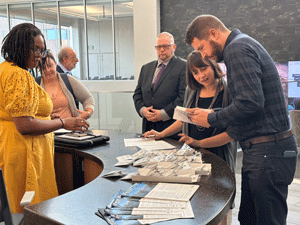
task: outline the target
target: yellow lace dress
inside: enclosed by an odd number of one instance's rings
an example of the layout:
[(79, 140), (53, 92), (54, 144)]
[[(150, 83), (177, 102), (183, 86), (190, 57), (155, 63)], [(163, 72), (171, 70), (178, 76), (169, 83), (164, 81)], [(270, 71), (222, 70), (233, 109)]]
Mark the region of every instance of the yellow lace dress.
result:
[(25, 191), (35, 191), (35, 195), (31, 204), (35, 204), (54, 197), (58, 195), (54, 167), (54, 144), (53, 133), (41, 135), (21, 135), (17, 130), (13, 121), (13, 117), (27, 116), (45, 120), (50, 120), (50, 116), (53, 106), (49, 96), (35, 81), (29, 72), (19, 67), (7, 62), (0, 63), (0, 167), (3, 171), (9, 202), (11, 207), (12, 213), (22, 212), (23, 208), (18, 206)]

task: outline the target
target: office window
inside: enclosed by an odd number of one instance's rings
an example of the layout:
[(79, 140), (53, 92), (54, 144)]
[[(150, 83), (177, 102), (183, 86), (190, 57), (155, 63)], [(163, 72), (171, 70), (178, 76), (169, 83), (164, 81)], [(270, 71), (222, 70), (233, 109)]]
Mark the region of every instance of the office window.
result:
[(69, 46), (73, 48), (77, 54), (79, 61), (76, 66), (76, 68), (72, 70), (72, 74), (79, 79), (85, 79), (86, 75), (83, 71), (84, 65), (86, 63), (81, 56), (81, 49), (85, 44), (84, 33), (85, 35), (84, 29), (82, 25), (84, 20), (84, 8), (82, 0), (76, 0), (72, 1), (59, 1), (60, 11), (61, 37), (62, 41), (62, 46)]
[(117, 70), (118, 70), (117, 75), (117, 79), (126, 80), (134, 80), (134, 63), (132, 63), (132, 59), (134, 59), (133, 25), (133, 1), (115, 0), (115, 18), (116, 36), (115, 34), (116, 40), (116, 52), (118, 53)]
[(10, 5), (9, 8), (10, 18), (11, 28), (21, 23), (27, 22), (31, 23), (32, 22), (31, 11), (31, 4), (23, 4), (21, 5)]
[[(107, 1), (103, 0), (99, 1), (87, 0), (87, 24), (89, 61), (90, 79), (95, 80), (115, 80), (115, 69), (113, 40), (112, 19), (112, 12), (111, 1)], [(84, 56), (87, 52), (83, 51)]]
[[(133, 12), (133, 0), (86, 0), (86, 21), (85, 18), (85, 8), (82, 0), (67, 1), (65, 0), (58, 1), (50, 0), (41, 2), (33, 2), (33, 13), (31, 3), (16, 3), (8, 4), (11, 27), (23, 22), (32, 22), (32, 15), (34, 15), (34, 20), (35, 24), (44, 34), (47, 47), (56, 57), (61, 45), (67, 45), (72, 47), (77, 53), (79, 60), (75, 69), (72, 71), (73, 75), (80, 79), (103, 80), (127, 80), (134, 79)], [(8, 26), (6, 5), (0, 5), (1, 39), (8, 31)]]
[(52, 53), (53, 53), (55, 57), (60, 46), (59, 42), (59, 38), (57, 16), (57, 6), (56, 2), (52, 2), (48, 2), (38, 3), (34, 3), (35, 24), (42, 32), (45, 38), (46, 44), (48, 49), (50, 49)]

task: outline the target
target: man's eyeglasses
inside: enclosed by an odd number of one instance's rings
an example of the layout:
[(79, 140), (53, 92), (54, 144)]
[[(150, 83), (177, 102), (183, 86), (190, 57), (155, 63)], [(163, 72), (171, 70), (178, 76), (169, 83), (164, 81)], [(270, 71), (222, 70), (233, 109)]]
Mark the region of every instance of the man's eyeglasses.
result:
[(41, 54), (42, 58), (45, 58), (46, 57), (48, 52), (49, 52), (51, 51), (47, 49), (43, 50), (35, 49), (33, 50), (36, 57), (37, 56), (40, 54)]
[(165, 50), (169, 49), (169, 47), (170, 47), (174, 44), (171, 44), (167, 45), (159, 45), (155, 46), (156, 51), (157, 50), (160, 50), (162, 47), (164, 51)]

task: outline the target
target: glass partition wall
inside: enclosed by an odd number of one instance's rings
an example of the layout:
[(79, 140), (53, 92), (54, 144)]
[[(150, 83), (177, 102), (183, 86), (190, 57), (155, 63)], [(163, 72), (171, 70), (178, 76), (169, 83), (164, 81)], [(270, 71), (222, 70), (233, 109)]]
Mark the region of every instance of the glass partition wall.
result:
[(1, 30), (0, 37), (2, 42), (4, 37), (12, 27), (20, 23), (27, 22), (34, 23), (43, 33), (45, 37), (47, 46), (53, 53), (55, 57), (62, 46), (70, 46), (76, 51), (79, 61), (76, 67), (72, 72), (73, 75), (82, 80), (134, 80), (134, 53), (133, 30), (133, 0), (61, 0), (59, 1), (49, 0), (47, 1), (37, 1), (30, 3), (13, 3), (4, 5), (0, 5), (0, 16)]
[[(44, 35), (47, 46), (56, 57), (61, 46), (71, 46), (76, 52), (79, 59), (76, 68), (72, 70), (72, 74), (83, 81), (86, 86), (91, 85), (95, 85), (100, 87), (102, 82), (107, 86), (110, 82), (115, 83), (114, 87), (120, 87), (120, 82), (129, 83), (134, 81), (134, 49), (133, 16), (133, 0), (64, 0), (58, 1), (50, 0), (46, 1), (35, 1), (31, 3), (25, 2), (15, 3), (0, 5), (0, 46), (3, 39), (12, 27), (20, 23), (27, 22), (35, 24), (41, 30)], [(132, 97), (133, 91), (116, 91), (112, 90), (108, 92), (98, 87), (92, 91), (96, 103), (94, 112), (89, 121), (92, 129), (105, 129), (120, 130), (130, 132), (141, 132), (141, 119), (135, 111)], [(0, 63), (4, 59), (0, 57)]]

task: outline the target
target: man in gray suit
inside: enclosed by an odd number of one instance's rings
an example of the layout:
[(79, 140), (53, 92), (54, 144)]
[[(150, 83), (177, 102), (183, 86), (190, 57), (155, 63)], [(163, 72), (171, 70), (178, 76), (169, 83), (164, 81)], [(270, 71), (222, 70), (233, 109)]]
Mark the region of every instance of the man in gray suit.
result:
[[(143, 66), (140, 73), (138, 83), (133, 96), (135, 107), (138, 113), (143, 119), (143, 124), (142, 131), (143, 133), (152, 129), (153, 129), (159, 132), (170, 126), (174, 122), (173, 118), (174, 109), (177, 105), (182, 106), (183, 102), (186, 85), (186, 60), (183, 59), (174, 55), (176, 48), (173, 37), (170, 33), (164, 32), (157, 37), (157, 44), (155, 47), (158, 56), (158, 60), (153, 61)], [(179, 139), (176, 133), (170, 138)]]

